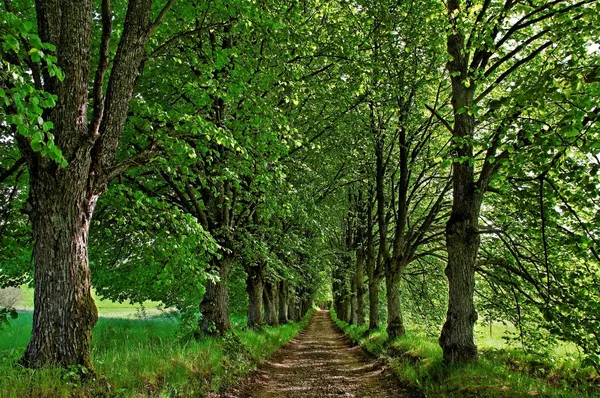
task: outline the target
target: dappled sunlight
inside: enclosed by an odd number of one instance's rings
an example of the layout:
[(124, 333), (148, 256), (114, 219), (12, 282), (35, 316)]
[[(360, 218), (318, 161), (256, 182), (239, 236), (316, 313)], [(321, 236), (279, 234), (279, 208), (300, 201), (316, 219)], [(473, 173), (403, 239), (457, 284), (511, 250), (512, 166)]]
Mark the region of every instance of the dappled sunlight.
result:
[(327, 311), (316, 311), (305, 332), (278, 351), (267, 361), (263, 362), (260, 367), (235, 389), (224, 394), (223, 397), (284, 397), (288, 398), (301, 397), (399, 397), (408, 395), (378, 361), (368, 360), (359, 347), (349, 347), (347, 341), (334, 326)]

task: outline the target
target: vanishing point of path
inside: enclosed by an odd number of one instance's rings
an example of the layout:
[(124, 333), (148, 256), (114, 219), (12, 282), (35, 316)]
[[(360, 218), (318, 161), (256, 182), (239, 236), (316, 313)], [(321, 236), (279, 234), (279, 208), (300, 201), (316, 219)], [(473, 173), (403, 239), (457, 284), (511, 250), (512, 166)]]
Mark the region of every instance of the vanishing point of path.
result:
[(306, 329), (289, 343), (274, 353), (272, 357), (260, 364), (258, 368), (239, 384), (221, 396), (229, 398), (297, 398), (350, 397), (381, 398), (414, 396), (411, 391), (402, 387), (391, 373), (385, 370), (380, 362), (369, 359), (362, 353), (360, 347), (350, 347), (347, 341), (336, 327), (331, 319), (328, 311), (315, 311)]

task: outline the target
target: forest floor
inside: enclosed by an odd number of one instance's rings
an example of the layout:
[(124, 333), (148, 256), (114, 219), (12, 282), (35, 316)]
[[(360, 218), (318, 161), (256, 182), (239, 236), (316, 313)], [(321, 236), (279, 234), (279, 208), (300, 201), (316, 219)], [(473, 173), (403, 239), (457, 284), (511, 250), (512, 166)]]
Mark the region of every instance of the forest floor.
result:
[(319, 397), (364, 397), (377, 398), (422, 396), (418, 392), (402, 386), (394, 375), (384, 367), (382, 363), (367, 356), (359, 346), (351, 347), (348, 341), (334, 324), (328, 311), (315, 311), (306, 329), (289, 343), (274, 353), (272, 357), (261, 363), (258, 368), (231, 390), (221, 395), (222, 398), (291, 398), (300, 397), (304, 398)]

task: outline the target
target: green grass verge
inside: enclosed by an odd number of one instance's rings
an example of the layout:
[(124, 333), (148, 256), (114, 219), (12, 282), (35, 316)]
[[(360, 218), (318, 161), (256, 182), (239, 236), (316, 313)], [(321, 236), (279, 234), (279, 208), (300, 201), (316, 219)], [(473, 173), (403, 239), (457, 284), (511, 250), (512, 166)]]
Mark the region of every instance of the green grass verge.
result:
[(28, 370), (15, 365), (28, 343), (32, 319), (31, 313), (24, 312), (0, 332), (0, 397), (91, 397), (202, 396), (211, 391), (221, 390), (253, 369), (257, 363), (266, 358), (291, 339), (306, 326), (310, 314), (300, 322), (287, 324), (279, 327), (267, 327), (260, 331), (243, 330), (240, 326), (244, 324), (242, 319), (233, 319), (234, 332), (220, 338), (209, 337), (193, 340), (178, 338), (178, 322), (165, 317), (142, 320), (101, 318), (93, 332), (92, 351), (92, 360), (99, 376), (93, 379), (84, 381), (80, 379), (78, 369), (63, 371), (52, 369)]
[(435, 338), (427, 337), (409, 332), (405, 335), (391, 342), (387, 341), (387, 334), (383, 328), (369, 333), (366, 326), (349, 325), (339, 320), (332, 310), (334, 322), (354, 344), (360, 345), (373, 354), (384, 359), (402, 381), (420, 390), (428, 397), (600, 397), (600, 377), (590, 368), (581, 369), (577, 360), (552, 357), (542, 358), (521, 352), (517, 349), (505, 349), (481, 348), (479, 361), (475, 364), (451, 366), (443, 365), (442, 352)]

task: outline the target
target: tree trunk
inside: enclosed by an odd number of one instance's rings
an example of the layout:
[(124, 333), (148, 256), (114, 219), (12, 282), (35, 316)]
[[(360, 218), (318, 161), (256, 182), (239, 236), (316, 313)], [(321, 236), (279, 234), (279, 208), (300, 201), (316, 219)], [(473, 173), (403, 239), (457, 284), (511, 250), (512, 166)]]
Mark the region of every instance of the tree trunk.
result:
[(405, 330), (403, 321), (401, 305), (400, 272), (391, 270), (386, 271), (386, 291), (388, 316), (387, 321), (387, 330), (388, 336), (391, 341), (405, 334)]
[(475, 280), (475, 274), (474, 267), (479, 246), (479, 236), (475, 226), (478, 219), (458, 221), (451, 218), (446, 227), (447, 235), (448, 264), (445, 271), (449, 284), (449, 301), (447, 315), (440, 337), (439, 343), (443, 350), (444, 361), (448, 363), (465, 363), (475, 361), (477, 357), (477, 348), (474, 342), (474, 335), (473, 330), (477, 317), (473, 299)]
[(358, 316), (357, 311), (358, 311), (357, 288), (357, 283), (355, 275), (351, 275), (350, 290), (350, 309), (349, 324), (357, 324), (358, 320)]
[(230, 264), (232, 259), (229, 255), (222, 255), (221, 259), (214, 258), (213, 263), (213, 269), (218, 271), (219, 277), (218, 281), (209, 279), (207, 283), (206, 291), (200, 305), (201, 318), (199, 324), (201, 332), (208, 335), (220, 335), (227, 331), (231, 330), (231, 325), (229, 315), (229, 297), (227, 283)]
[(277, 291), (276, 282), (266, 281), (265, 283), (265, 287), (263, 291), (263, 296), (265, 315), (265, 322), (269, 325), (274, 326), (278, 326), (278, 315), (276, 299), (277, 295)]
[[(448, 254), (448, 263), (445, 271), (449, 284), (449, 300), (447, 316), (438, 342), (443, 350), (444, 361), (448, 363), (464, 363), (477, 361), (477, 348), (474, 343), (473, 329), (477, 316), (473, 300), (475, 281), (475, 263), (480, 241), (478, 229), (478, 221), (481, 199), (485, 185), (478, 188), (475, 178), (474, 167), (470, 160), (474, 157), (472, 140), (474, 136), (475, 122), (473, 115), (463, 111), (472, 107), (475, 88), (475, 83), (469, 80), (469, 61), (468, 53), (465, 49), (465, 35), (459, 30), (455, 30), (447, 39), (447, 49), (452, 58), (447, 65), (452, 85), (452, 104), (454, 115), (453, 140), (456, 147), (456, 157), (453, 162), (453, 198), (451, 214), (446, 226), (446, 243)], [(450, 0), (447, 6), (449, 22), (454, 23), (461, 11), (461, 3), (457, 0)]]
[(288, 284), (287, 280), (282, 280), (279, 284), (279, 288), (278, 290), (279, 294), (279, 298), (278, 302), (279, 306), (279, 324), (284, 324), (288, 322), (288, 302), (289, 304), (288, 295)]
[(30, 198), (33, 210), (31, 217), (34, 242), (35, 281), (33, 326), (31, 339), (21, 360), (22, 365), (29, 367), (38, 367), (44, 365), (55, 365), (65, 367), (72, 365), (81, 365), (91, 368), (89, 347), (92, 335), (92, 330), (98, 319), (97, 310), (90, 293), (90, 273), (87, 247), (89, 227), (97, 196), (87, 194), (87, 176), (84, 171), (86, 166), (73, 162), (68, 168), (57, 172), (54, 177), (41, 172), (35, 173), (30, 177), (31, 187)]
[[(140, 70), (142, 58), (146, 56), (145, 47), (149, 35), (151, 0), (133, 0), (128, 3), (124, 24), (107, 88), (106, 99), (102, 94), (105, 67), (99, 66), (96, 74), (92, 118), (87, 118), (90, 93), (90, 48), (94, 2), (88, 0), (74, 1), (37, 0), (35, 4), (40, 38), (56, 47), (57, 64), (65, 75), (62, 81), (44, 72), (37, 82), (47, 92), (56, 96), (56, 107), (43, 113), (44, 120), (52, 121), (56, 147), (60, 148), (68, 165), (64, 168), (40, 153), (32, 151), (30, 142), (21, 136), (16, 137), (21, 152), (29, 167), (32, 234), (35, 242), (33, 254), (35, 287), (33, 324), (31, 338), (20, 362), (27, 367), (82, 365), (91, 369), (89, 349), (92, 329), (97, 321), (97, 311), (90, 292), (90, 271), (88, 261), (88, 233), (96, 202), (117, 169), (114, 159), (126, 121), (130, 102)], [(107, 10), (103, 21), (111, 21), (113, 16)]]
[(301, 304), (300, 310), (300, 314), (301, 314), (300, 318), (303, 318), (307, 313), (311, 306), (311, 302), (310, 298), (303, 298), (301, 301), (300, 306)]
[(341, 301), (341, 307), (340, 309), (341, 313), (339, 317), (344, 322), (348, 323), (350, 322), (351, 314), (351, 299), (350, 295), (348, 291), (345, 291)]
[(265, 273), (265, 268), (264, 263), (258, 264), (260, 265), (246, 267), (247, 276), (246, 285), (246, 289), (249, 298), (247, 318), (247, 328), (258, 328), (262, 327), (263, 323), (262, 306), (263, 308), (263, 292)]
[(369, 281), (369, 330), (374, 330), (378, 329), (380, 324), (379, 303), (379, 289), (380, 281), (375, 278), (370, 278)]
[(299, 320), (297, 307), (295, 293), (296, 292), (290, 291), (288, 298), (288, 315), (289, 319), (293, 322), (297, 322)]
[(356, 325), (365, 325), (365, 301), (366, 291), (364, 279), (365, 271), (365, 260), (361, 253), (357, 253), (357, 265), (355, 273), (356, 297)]

